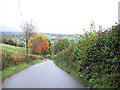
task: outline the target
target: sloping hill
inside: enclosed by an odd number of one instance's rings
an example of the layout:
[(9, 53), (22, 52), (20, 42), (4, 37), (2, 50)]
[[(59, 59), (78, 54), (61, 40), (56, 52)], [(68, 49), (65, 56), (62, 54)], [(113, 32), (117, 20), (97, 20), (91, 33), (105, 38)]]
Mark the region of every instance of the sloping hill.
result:
[(0, 43), (0, 47), (3, 47), (1, 49), (6, 51), (12, 54), (17, 55), (24, 55), (25, 51), (24, 47), (18, 47), (10, 45)]

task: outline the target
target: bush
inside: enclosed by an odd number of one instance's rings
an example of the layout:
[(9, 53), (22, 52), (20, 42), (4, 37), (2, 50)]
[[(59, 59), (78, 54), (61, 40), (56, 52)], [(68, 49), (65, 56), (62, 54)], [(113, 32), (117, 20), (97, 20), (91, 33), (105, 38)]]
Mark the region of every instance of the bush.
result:
[(17, 56), (13, 55), (12, 58), (12, 63), (15, 65), (21, 64), (20, 63), (25, 61), (25, 57), (23, 56)]
[(6, 37), (2, 37), (2, 43), (3, 43), (7, 44), (7, 40), (8, 41)]
[(17, 45), (19, 46), (17, 47), (24, 47), (26, 46), (22, 43)]
[(13, 65), (12, 61), (12, 57), (11, 53), (4, 50), (2, 50), (2, 69), (3, 69), (10, 66), (11, 65)]
[(33, 56), (29, 56), (29, 58), (31, 58), (33, 60), (37, 60), (37, 59), (35, 55)]
[(28, 62), (35, 60), (39, 60), (37, 59), (43, 60), (44, 59), (43, 56), (39, 55), (29, 55), (28, 58)]

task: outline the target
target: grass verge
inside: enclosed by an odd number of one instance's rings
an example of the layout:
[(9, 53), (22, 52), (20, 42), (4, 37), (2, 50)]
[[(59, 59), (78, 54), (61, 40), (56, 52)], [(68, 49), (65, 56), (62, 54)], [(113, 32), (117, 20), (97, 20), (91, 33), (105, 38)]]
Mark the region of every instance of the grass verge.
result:
[(2, 82), (0, 82), (1, 83), (5, 81), (6, 79), (12, 75), (13, 75), (18, 72), (34, 64), (35, 64), (45, 61), (45, 59), (43, 60), (37, 59), (39, 60), (35, 60), (28, 63), (21, 63), (21, 64), (8, 67), (1, 71), (0, 72), (0, 77), (2, 77)]

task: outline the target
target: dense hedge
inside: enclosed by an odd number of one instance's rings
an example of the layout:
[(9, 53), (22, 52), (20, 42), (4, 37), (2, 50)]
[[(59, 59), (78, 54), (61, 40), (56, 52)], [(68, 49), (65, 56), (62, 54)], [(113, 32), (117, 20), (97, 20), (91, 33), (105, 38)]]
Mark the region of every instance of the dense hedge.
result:
[(54, 53), (56, 54), (64, 50), (70, 46), (70, 43), (68, 39), (62, 38), (64, 39), (58, 39), (58, 40), (54, 47)]
[(119, 84), (120, 83), (119, 72), (120, 72), (119, 68), (120, 58), (119, 60), (120, 54), (120, 45), (119, 36), (118, 32), (120, 32), (120, 27), (117, 26), (119, 25), (114, 25), (116, 26), (112, 26), (112, 28), (103, 32), (102, 31), (96, 32), (94, 29), (92, 32), (88, 32), (81, 36), (82, 40), (81, 38), (77, 45), (71, 45), (71, 47), (57, 54), (53, 57), (53, 59), (57, 65), (64, 69), (69, 73), (73, 75), (77, 78), (80, 79), (81, 82), (89, 86), (90, 87), (101, 88), (120, 87)]

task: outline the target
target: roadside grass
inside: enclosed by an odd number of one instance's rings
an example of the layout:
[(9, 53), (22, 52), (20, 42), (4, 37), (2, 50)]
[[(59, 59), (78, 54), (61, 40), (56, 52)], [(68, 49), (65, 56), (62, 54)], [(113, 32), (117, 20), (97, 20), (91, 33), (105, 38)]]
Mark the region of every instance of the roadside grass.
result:
[(37, 59), (39, 60), (34, 60), (28, 63), (21, 63), (21, 64), (8, 67), (1, 71), (0, 72), (0, 77), (2, 77), (2, 82), (0, 82), (1, 83), (5, 81), (6, 79), (12, 75), (13, 75), (18, 72), (34, 64), (35, 64), (45, 61), (45, 59), (43, 60)]

